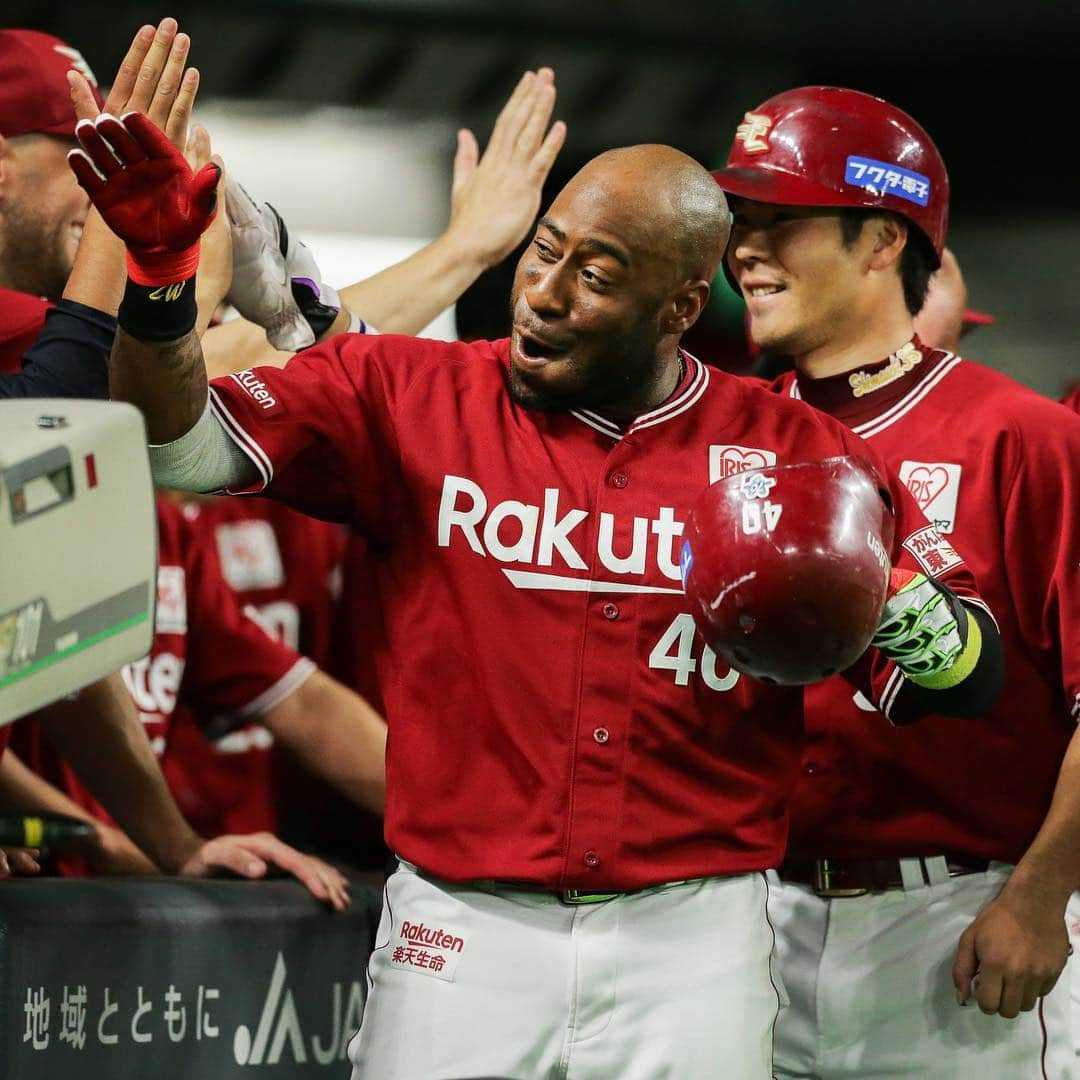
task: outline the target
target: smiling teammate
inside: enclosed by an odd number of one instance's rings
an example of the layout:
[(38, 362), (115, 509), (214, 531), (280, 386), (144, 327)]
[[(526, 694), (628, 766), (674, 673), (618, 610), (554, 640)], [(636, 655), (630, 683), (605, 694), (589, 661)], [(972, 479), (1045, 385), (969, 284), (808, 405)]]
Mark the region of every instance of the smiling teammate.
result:
[[(997, 708), (971, 725), (933, 717), (906, 731), (874, 722), (872, 705), (837, 678), (807, 689), (807, 743), (795, 796), (787, 860), (778, 871), (784, 885), (770, 899), (783, 976), (792, 1000), (776, 1028), (776, 1069), (784, 1077), (1030, 1078), (1071, 1075), (1066, 980), (1047, 997), (1066, 962), (1065, 905), (1080, 880), (1080, 633), (1080, 422), (1066, 410), (994, 371), (921, 343), (911, 326), (944, 248), (949, 198), (946, 168), (930, 137), (912, 118), (882, 100), (850, 90), (811, 86), (778, 95), (746, 115), (717, 181), (730, 198), (736, 220), (725, 266), (746, 300), (752, 338), (762, 349), (792, 357), (797, 368), (774, 386), (783, 398), (804, 400), (844, 422), (887, 458), (931, 520), (964, 551), (1000, 624), (1009, 678)], [(936, 554), (918, 555), (928, 573), (938, 567)]]

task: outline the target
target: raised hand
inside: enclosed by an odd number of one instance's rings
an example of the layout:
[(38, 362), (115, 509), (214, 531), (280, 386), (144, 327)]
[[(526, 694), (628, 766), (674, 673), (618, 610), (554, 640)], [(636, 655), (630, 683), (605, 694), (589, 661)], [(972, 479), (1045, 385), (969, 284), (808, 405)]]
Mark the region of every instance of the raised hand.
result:
[(165, 17), (157, 28), (146, 24), (137, 31), (117, 73), (103, 108), (99, 110), (97, 102), (86, 79), (76, 71), (70, 71), (68, 76), (73, 108), (78, 119), (94, 121), (100, 113), (120, 116), (133, 111), (143, 112), (160, 128), (177, 149), (183, 149), (187, 140), (187, 130), (199, 83), (199, 71), (194, 68), (184, 69), (190, 48), (190, 38), (185, 33), (178, 33), (177, 20)]
[(224, 186), (231, 231), (233, 275), (228, 299), (244, 318), (264, 328), (269, 342), (276, 349), (292, 352), (311, 345), (330, 327), (338, 315), (341, 305), (337, 292), (325, 283), (310, 250), (291, 233), (274, 207), (267, 203), (258, 204), (239, 183), (230, 178)]
[[(200, 336), (208, 328), (216, 311), (228, 293), (233, 276), (233, 255), (229, 215), (226, 211), (226, 178), (223, 172), (218, 182), (216, 211), (213, 220), (201, 237), (199, 269), (196, 283), (199, 314), (196, 328)], [(196, 173), (212, 161), (223, 167), (221, 159), (213, 155), (209, 133), (201, 124), (194, 124), (183, 154), (192, 171)]]
[(451, 217), (447, 233), (474, 248), (484, 264), (491, 267), (510, 254), (525, 236), (538, 214), (544, 184), (566, 137), (566, 125), (560, 120), (548, 127), (557, 97), (551, 68), (540, 68), (536, 73), (526, 71), (498, 117), (485, 152), (481, 157), (475, 135), (467, 129), (459, 130), (451, 197)]
[(140, 112), (119, 119), (103, 113), (96, 121), (80, 121), (76, 133), (81, 148), (70, 152), (69, 161), (78, 181), (113, 232), (126, 243), (129, 253), (129, 277), (141, 285), (183, 280), (193, 274), (198, 262), (198, 240), (212, 219), (216, 203), (216, 187), (222, 170), (216, 162), (208, 162), (196, 174), (160, 129)]

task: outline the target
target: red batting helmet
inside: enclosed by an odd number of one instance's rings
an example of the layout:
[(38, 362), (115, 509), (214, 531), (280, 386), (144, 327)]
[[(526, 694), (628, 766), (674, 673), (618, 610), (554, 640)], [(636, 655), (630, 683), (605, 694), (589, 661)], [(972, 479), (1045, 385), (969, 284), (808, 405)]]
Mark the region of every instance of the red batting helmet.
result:
[(684, 586), (702, 637), (734, 669), (767, 682), (789, 685), (809, 684), (847, 668), (863, 654), (878, 626), (888, 589), (894, 523), (888, 493), (872, 467), (862, 458), (837, 457), (824, 460), (750, 470), (725, 478), (703, 491), (689, 517), (681, 560)]
[(726, 193), (765, 203), (817, 207), (856, 207), (892, 211), (904, 217), (927, 238), (939, 266), (947, 229), (950, 181), (941, 155), (925, 130), (903, 111), (877, 97), (849, 89), (813, 86), (780, 93), (745, 115), (737, 129), (726, 167), (712, 174)]

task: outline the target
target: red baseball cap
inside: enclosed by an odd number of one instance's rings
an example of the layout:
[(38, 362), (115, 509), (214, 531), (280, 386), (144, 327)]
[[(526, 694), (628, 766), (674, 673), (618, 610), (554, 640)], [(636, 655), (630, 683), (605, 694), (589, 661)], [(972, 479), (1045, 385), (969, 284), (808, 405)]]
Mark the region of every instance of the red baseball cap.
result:
[(60, 39), (31, 29), (0, 30), (0, 135), (11, 136), (34, 133), (74, 136), (76, 121), (71, 104), (66, 73), (73, 68), (87, 78), (100, 106), (102, 101), (94, 74), (80, 53)]

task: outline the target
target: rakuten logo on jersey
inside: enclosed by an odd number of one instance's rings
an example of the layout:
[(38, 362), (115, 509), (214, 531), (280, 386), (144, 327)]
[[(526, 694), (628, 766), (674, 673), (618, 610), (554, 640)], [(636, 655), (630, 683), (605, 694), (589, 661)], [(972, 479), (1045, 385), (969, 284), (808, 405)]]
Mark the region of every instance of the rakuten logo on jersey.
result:
[[(509, 499), (492, 505), (480, 485), (464, 477), (445, 475), (438, 517), (438, 546), (450, 547), (456, 536), (480, 556), (490, 556), (503, 563), (587, 570), (589, 565), (580, 546), (580, 526), (589, 518), (589, 511), (560, 505), (560, 489), (545, 488), (543, 506)], [(684, 523), (676, 520), (674, 508), (660, 506), (657, 518), (633, 518), (633, 541), (628, 551), (614, 551), (615, 516), (601, 512), (596, 535), (597, 555), (602, 566), (615, 575), (644, 575), (650, 559), (666, 578), (681, 584), (676, 542), (684, 531)], [(681, 594), (681, 589), (563, 577), (559, 575), (506, 570), (506, 575), (517, 588), (544, 588), (565, 591), (612, 591)]]
[(122, 668), (123, 679), (139, 712), (164, 718), (173, 715), (185, 667), (185, 661), (168, 651), (151, 657), (145, 657)]
[(232, 378), (243, 388), (246, 393), (256, 401), (263, 410), (269, 411), (277, 407), (277, 400), (269, 391), (265, 384), (252, 370), (248, 369), (232, 374)]

